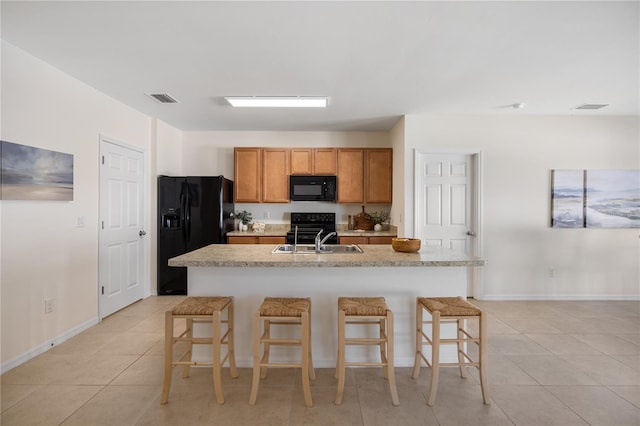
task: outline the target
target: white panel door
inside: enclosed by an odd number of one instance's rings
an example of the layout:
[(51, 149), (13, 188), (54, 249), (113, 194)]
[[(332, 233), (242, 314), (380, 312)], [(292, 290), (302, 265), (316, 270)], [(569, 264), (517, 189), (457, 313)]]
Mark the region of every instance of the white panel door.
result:
[[(415, 237), (421, 239), (424, 245), (444, 246), (471, 255), (475, 255), (474, 226), (475, 222), (473, 205), (474, 185), (473, 156), (465, 154), (432, 154), (416, 152), (415, 171)], [(473, 295), (473, 287), (474, 273), (469, 273), (469, 295)]]
[(143, 273), (144, 257), (144, 211), (143, 207), (144, 193), (144, 157), (143, 153), (102, 139), (100, 145), (100, 233), (99, 256), (99, 286), (100, 316), (104, 317), (144, 297)]

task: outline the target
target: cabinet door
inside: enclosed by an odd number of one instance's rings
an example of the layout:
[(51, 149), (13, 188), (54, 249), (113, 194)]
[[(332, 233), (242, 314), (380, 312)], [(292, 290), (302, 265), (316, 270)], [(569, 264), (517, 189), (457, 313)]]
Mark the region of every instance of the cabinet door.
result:
[(391, 244), (391, 240), (395, 237), (385, 236), (370, 236), (372, 237), (368, 237), (369, 241), (368, 240), (369, 244)]
[(337, 168), (338, 203), (360, 203), (364, 201), (364, 149), (340, 148), (337, 152)]
[(262, 236), (258, 237), (258, 243), (261, 244), (285, 244), (286, 242), (286, 237), (282, 236)]
[(289, 150), (285, 148), (265, 148), (262, 153), (263, 183), (262, 201), (270, 203), (289, 203)]
[(239, 203), (257, 203), (261, 202), (262, 174), (261, 148), (234, 148), (234, 202)]
[(291, 148), (290, 151), (290, 174), (313, 174), (313, 149), (309, 148)]
[(339, 243), (342, 244), (368, 244), (368, 237), (362, 236), (363, 237), (355, 236), (342, 236), (340, 237), (339, 238)]
[(258, 242), (258, 237), (252, 236), (228, 236), (227, 239), (227, 243), (230, 244), (257, 244)]
[(317, 148), (313, 150), (313, 174), (318, 175), (336, 175), (337, 167), (336, 148)]
[(367, 149), (365, 159), (365, 202), (370, 203), (392, 203), (392, 149), (383, 148), (381, 149)]

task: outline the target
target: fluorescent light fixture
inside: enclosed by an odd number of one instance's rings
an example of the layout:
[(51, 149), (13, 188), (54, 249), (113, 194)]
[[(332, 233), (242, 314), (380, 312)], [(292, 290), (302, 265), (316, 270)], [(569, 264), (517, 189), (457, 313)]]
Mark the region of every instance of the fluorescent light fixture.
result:
[(247, 97), (224, 97), (233, 107), (297, 107), (306, 108), (325, 108), (328, 104), (328, 97), (294, 96), (289, 97), (283, 96), (249, 96)]

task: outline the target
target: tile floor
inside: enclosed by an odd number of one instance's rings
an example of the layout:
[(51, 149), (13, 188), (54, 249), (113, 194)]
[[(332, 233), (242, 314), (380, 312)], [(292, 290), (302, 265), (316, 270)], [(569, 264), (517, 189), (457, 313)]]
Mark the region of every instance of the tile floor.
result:
[(247, 405), (252, 371), (241, 368), (239, 378), (233, 381), (224, 374), (225, 405), (215, 404), (209, 369), (194, 369), (189, 380), (182, 380), (177, 369), (168, 405), (159, 405), (162, 378), (163, 344), (163, 312), (181, 299), (176, 297), (150, 297), (121, 311), (81, 334), (3, 375), (1, 379), (1, 425), (20, 425), (235, 425), (588, 425), (640, 425), (640, 303), (603, 301), (555, 302), (476, 302), (489, 313), (489, 379), (492, 405), (483, 405), (475, 368), (466, 380), (458, 377), (456, 369), (443, 368), (435, 407), (424, 404), (429, 372), (425, 367), (417, 380), (410, 379), (410, 368), (396, 368), (400, 406), (394, 408), (379, 369), (350, 369), (343, 404), (333, 405), (336, 384), (331, 369), (317, 369), (318, 378), (312, 388), (314, 407), (305, 409), (297, 371), (273, 368), (261, 386), (257, 405)]

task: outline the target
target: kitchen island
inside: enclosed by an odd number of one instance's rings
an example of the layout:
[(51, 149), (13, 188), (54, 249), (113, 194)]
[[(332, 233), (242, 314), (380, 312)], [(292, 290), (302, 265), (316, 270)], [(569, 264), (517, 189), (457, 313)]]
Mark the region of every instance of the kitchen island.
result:
[[(395, 317), (395, 366), (412, 366), (415, 350), (415, 297), (465, 296), (467, 291), (467, 273), (471, 268), (485, 265), (484, 260), (439, 247), (428, 246), (415, 253), (397, 253), (388, 245), (363, 245), (363, 253), (339, 253), (307, 254), (273, 253), (274, 245), (211, 245), (169, 260), (169, 266), (188, 267), (188, 294), (192, 296), (206, 296), (215, 295), (235, 297), (235, 325), (236, 358), (239, 366), (248, 367), (252, 365), (251, 331), (251, 317), (265, 297), (310, 297), (312, 301), (312, 344), (315, 367), (335, 367), (337, 346), (337, 297), (342, 296), (368, 297), (384, 296)], [(350, 347), (347, 356), (355, 360), (374, 360), (378, 353), (372, 348)], [(292, 360), (299, 356), (295, 348), (274, 348), (273, 359)], [(195, 357), (207, 357), (208, 351), (193, 352)]]

